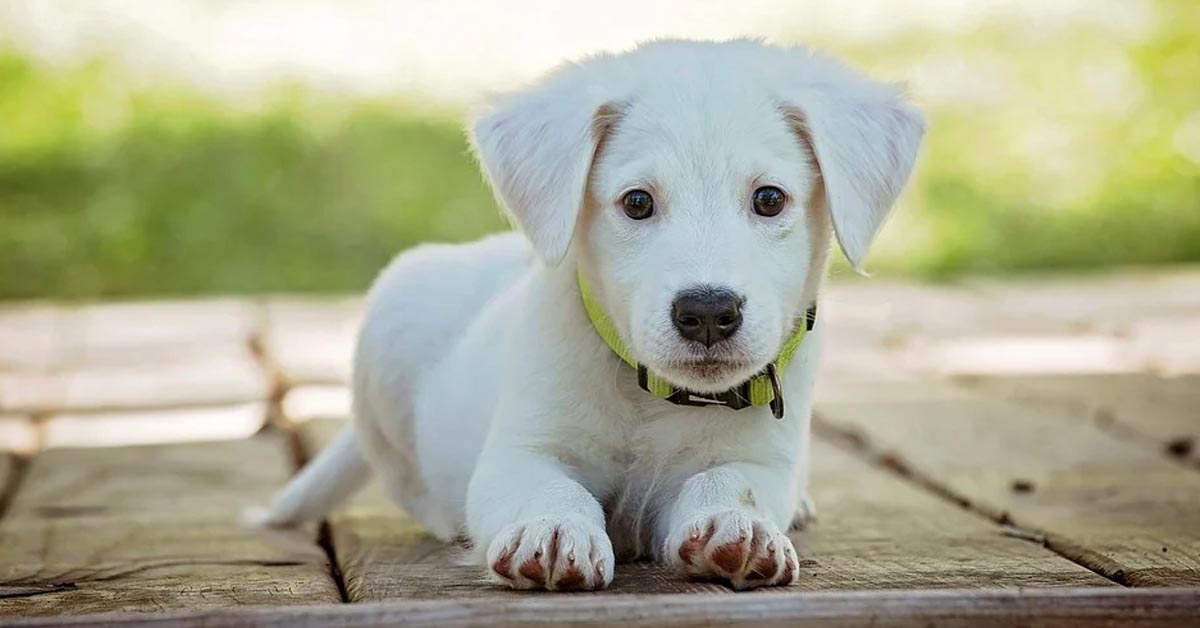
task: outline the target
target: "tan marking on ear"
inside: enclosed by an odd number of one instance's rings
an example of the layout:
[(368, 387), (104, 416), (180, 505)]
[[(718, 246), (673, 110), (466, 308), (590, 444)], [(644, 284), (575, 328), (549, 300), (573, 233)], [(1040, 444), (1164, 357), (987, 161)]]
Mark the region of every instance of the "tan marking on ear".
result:
[(811, 239), (810, 246), (810, 272), (806, 280), (804, 295), (816, 295), (821, 279), (825, 274), (829, 251), (833, 237), (832, 228), (832, 216), (828, 206), (824, 180), (820, 165), (816, 157), (812, 136), (804, 112), (796, 107), (784, 106), (780, 108), (786, 122), (798, 138), (813, 172), (813, 182), (806, 208), (806, 222)]
[(596, 205), (592, 189), (593, 181), (592, 174), (603, 153), (605, 147), (614, 130), (624, 115), (625, 104), (618, 102), (610, 102), (599, 106), (593, 116), (590, 132), (595, 143), (583, 204), (576, 226), (576, 236), (585, 224), (589, 223)]
[(593, 139), (596, 143), (596, 152), (592, 159), (599, 155), (605, 141), (617, 123), (624, 116), (624, 111), (620, 103), (606, 103), (597, 108), (592, 120), (591, 131)]

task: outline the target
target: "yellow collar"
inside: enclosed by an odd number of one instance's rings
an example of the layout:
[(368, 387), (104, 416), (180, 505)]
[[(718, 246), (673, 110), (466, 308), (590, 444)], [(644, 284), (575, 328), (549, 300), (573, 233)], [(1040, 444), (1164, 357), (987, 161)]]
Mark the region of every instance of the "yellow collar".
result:
[(736, 410), (751, 406), (769, 405), (776, 418), (782, 418), (784, 409), (780, 375), (797, 352), (803, 340), (815, 323), (817, 309), (815, 304), (808, 309), (803, 320), (798, 321), (793, 331), (784, 344), (777, 358), (761, 372), (740, 385), (722, 393), (710, 394), (700, 394), (678, 388), (636, 361), (627, 347), (621, 339), (615, 326), (593, 294), (583, 274), (578, 272), (578, 284), (585, 309), (597, 333), (617, 356), (638, 371), (639, 386), (655, 396), (680, 405), (699, 406), (726, 406)]

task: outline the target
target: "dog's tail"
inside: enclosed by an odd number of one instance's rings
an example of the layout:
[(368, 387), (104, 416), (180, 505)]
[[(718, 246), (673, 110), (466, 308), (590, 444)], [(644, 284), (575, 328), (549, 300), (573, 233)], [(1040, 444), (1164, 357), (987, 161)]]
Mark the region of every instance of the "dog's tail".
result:
[(263, 524), (275, 527), (287, 527), (306, 521), (320, 520), (331, 510), (358, 490), (369, 479), (370, 471), (357, 442), (353, 424), (342, 429), (331, 443), (298, 472), (277, 495), (269, 510), (262, 519)]

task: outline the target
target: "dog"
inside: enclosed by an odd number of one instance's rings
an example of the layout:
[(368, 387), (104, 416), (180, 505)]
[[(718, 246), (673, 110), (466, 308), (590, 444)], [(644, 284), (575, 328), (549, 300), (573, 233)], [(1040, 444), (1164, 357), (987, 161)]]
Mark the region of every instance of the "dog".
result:
[(592, 590), (610, 585), (617, 560), (653, 559), (669, 563), (680, 576), (721, 581), (738, 590), (797, 581), (798, 555), (786, 532), (815, 512), (807, 490), (812, 389), (823, 328), (818, 299), (833, 238), (857, 269), (914, 167), (925, 119), (894, 86), (876, 83), (822, 54), (742, 40), (725, 42), (658, 41), (562, 67), (528, 89), (500, 98), (474, 122), (470, 139), (487, 178), (519, 231), (461, 245), (427, 245), (402, 253), (379, 275), (368, 297), (353, 375), (354, 421), (279, 494), (267, 518), (275, 526), (321, 517), (375, 472), (396, 501), (443, 541), (465, 538), (492, 579), (517, 589)]

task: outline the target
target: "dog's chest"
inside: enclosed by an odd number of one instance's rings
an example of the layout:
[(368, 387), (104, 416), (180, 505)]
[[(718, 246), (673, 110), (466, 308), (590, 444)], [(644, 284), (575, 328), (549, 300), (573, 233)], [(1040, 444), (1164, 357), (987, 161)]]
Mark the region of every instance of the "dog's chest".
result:
[(619, 554), (628, 559), (654, 556), (657, 543), (665, 532), (663, 526), (682, 484), (691, 476), (711, 467), (738, 459), (738, 452), (753, 447), (755, 429), (748, 429), (747, 423), (763, 419), (754, 412), (745, 413), (722, 408), (695, 408), (675, 405), (638, 390), (643, 397), (630, 404), (634, 414), (626, 424), (620, 448), (610, 459), (619, 467), (613, 484), (604, 501), (610, 535)]

